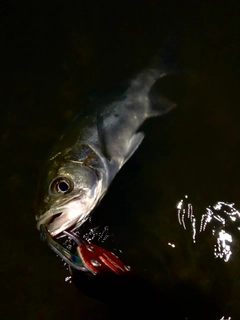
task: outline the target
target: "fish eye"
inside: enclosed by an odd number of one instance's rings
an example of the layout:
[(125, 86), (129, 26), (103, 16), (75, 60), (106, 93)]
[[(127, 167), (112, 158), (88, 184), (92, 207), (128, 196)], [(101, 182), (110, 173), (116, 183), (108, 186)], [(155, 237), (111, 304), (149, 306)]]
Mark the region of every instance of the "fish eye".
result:
[(57, 193), (66, 193), (72, 190), (72, 183), (68, 178), (62, 177), (54, 180), (51, 184), (50, 188), (52, 192)]

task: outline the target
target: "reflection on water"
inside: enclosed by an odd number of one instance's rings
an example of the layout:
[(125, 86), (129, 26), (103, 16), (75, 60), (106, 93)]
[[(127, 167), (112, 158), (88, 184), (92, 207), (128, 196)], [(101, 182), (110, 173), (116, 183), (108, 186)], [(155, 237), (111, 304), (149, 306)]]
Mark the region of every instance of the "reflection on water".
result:
[(168, 245), (172, 247), (173, 248), (175, 248), (175, 244), (169, 242)]
[[(101, 226), (97, 225), (86, 230), (88, 231), (83, 232), (81, 228), (77, 229), (75, 229), (73, 234), (83, 242), (88, 243), (93, 243), (91, 242), (97, 243), (99, 244), (104, 243), (111, 238), (111, 235), (109, 231), (109, 226), (105, 225), (106, 226)], [(65, 236), (64, 235), (64, 239), (61, 235), (58, 239), (59, 242), (62, 238), (62, 246), (68, 250), (70, 251), (74, 251), (74, 247), (75, 249), (77, 245), (76, 243), (71, 237)]]
[[(197, 241), (196, 240), (196, 221), (195, 217), (193, 213), (193, 208), (191, 203), (189, 203), (187, 204), (187, 208), (185, 208), (185, 205), (183, 200), (182, 200), (178, 203), (177, 207), (178, 211), (178, 218), (180, 225), (182, 225), (185, 230), (186, 228), (185, 220), (185, 216), (187, 213), (187, 218), (190, 220), (192, 228), (192, 234), (193, 242)], [(188, 197), (186, 194), (185, 198), (187, 199)]]
[(102, 231), (100, 227), (100, 226), (97, 226), (93, 228), (90, 228), (88, 232), (87, 232), (83, 235), (83, 239), (87, 242), (90, 243), (95, 240), (96, 241), (104, 243), (102, 242), (104, 242), (110, 237), (109, 232), (109, 226), (104, 226)]
[[(235, 203), (229, 203), (221, 201), (218, 202), (214, 205), (210, 205), (204, 209), (206, 210), (202, 214), (198, 222), (194, 214), (194, 210), (193, 206), (190, 202), (187, 195), (177, 204), (178, 220), (180, 225), (185, 229), (187, 229), (187, 221), (189, 221), (191, 229), (193, 243), (196, 243), (197, 239), (197, 232), (202, 233), (210, 229), (211, 233), (214, 238), (214, 243), (213, 253), (215, 258), (219, 258), (224, 260), (225, 262), (229, 261), (234, 249), (232, 244), (234, 243), (234, 236), (240, 229), (240, 214), (238, 210), (234, 207)], [(199, 227), (197, 226), (199, 223)]]

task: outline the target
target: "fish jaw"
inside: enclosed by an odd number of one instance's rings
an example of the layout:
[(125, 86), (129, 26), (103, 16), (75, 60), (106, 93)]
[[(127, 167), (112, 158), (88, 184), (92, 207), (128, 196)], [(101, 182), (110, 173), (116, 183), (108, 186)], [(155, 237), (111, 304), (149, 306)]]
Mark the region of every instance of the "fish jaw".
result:
[(47, 225), (48, 232), (52, 235), (50, 236), (56, 236), (60, 233), (72, 227), (73, 227), (80, 221), (84, 222), (86, 218), (88, 215), (88, 213), (86, 213), (79, 217), (79, 211), (75, 211), (71, 210), (72, 211), (68, 211), (60, 213), (54, 220)]
[(95, 204), (95, 202), (89, 206), (86, 202), (83, 202), (79, 196), (79, 199), (75, 199), (63, 206), (52, 208), (46, 212), (38, 219), (37, 226), (38, 230), (43, 223), (51, 235), (52, 236), (56, 236), (67, 229), (72, 228), (78, 223), (78, 225), (83, 224), (86, 219), (91, 212), (92, 208)]

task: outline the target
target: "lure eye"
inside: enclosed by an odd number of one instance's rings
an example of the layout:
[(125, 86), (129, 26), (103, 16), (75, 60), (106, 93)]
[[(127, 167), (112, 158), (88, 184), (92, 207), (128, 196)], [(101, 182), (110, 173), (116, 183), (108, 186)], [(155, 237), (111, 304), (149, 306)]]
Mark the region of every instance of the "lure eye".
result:
[(52, 192), (57, 193), (66, 193), (72, 190), (72, 182), (68, 179), (64, 177), (62, 178), (58, 178), (53, 181), (50, 188)]

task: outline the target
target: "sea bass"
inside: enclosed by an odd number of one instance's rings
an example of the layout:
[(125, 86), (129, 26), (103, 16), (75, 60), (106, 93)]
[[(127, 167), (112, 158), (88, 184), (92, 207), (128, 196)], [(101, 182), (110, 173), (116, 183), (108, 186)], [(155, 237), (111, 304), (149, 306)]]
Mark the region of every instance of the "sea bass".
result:
[(122, 95), (106, 103), (96, 102), (85, 109), (75, 118), (60, 138), (49, 157), (46, 169), (46, 177), (42, 189), (42, 196), (36, 217), (38, 230), (43, 223), (52, 237), (56, 236), (67, 229), (75, 229), (84, 223), (105, 194), (110, 184), (118, 172), (134, 153), (141, 143), (145, 133), (137, 131), (145, 120), (151, 117), (162, 115), (171, 110), (175, 104), (165, 99), (160, 95), (152, 94), (151, 89), (155, 82), (168, 73), (164, 68), (149, 67), (141, 72), (131, 81), (129, 86)]

